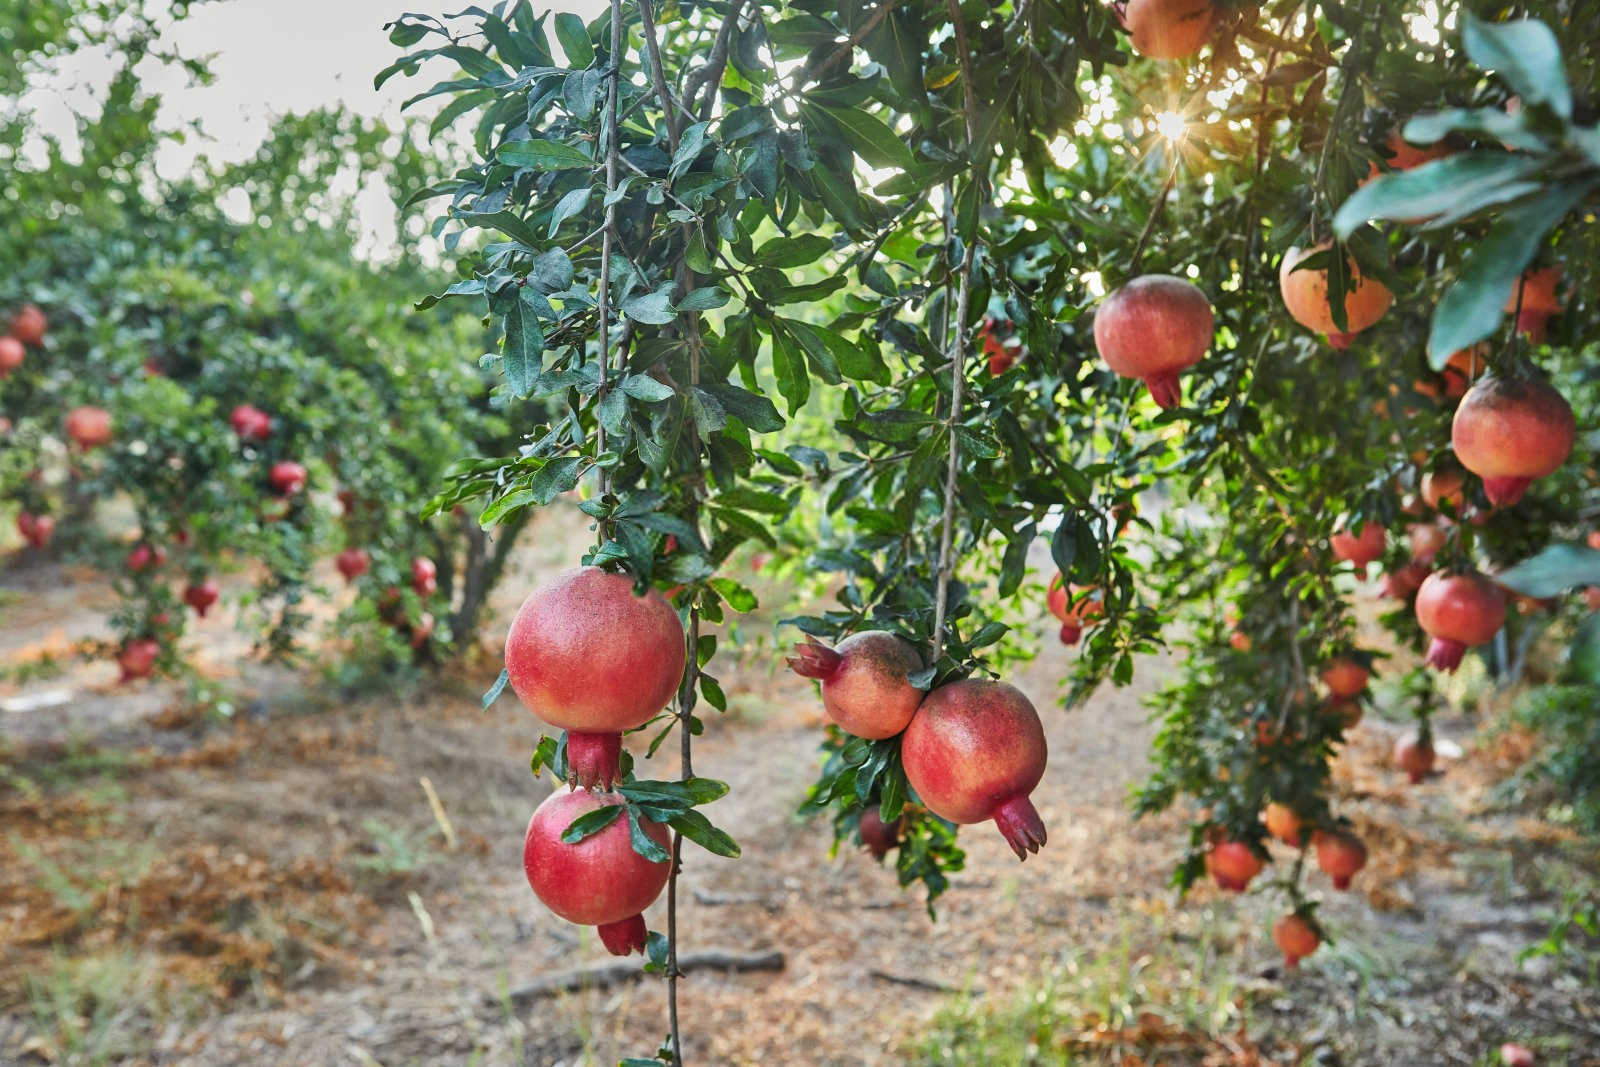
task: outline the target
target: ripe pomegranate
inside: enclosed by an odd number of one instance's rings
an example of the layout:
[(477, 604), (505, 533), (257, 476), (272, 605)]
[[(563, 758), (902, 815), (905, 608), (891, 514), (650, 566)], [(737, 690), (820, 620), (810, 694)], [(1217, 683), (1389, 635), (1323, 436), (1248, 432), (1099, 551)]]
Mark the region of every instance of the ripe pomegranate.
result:
[(1517, 326), (1535, 344), (1543, 343), (1547, 336), (1549, 320), (1564, 310), (1564, 303), (1557, 292), (1562, 276), (1561, 268), (1556, 266), (1529, 270), (1522, 275), (1520, 286), (1513, 286), (1505, 307), (1505, 313), (1518, 315)]
[(1348, 657), (1340, 657), (1330, 662), (1320, 676), (1336, 700), (1341, 700), (1357, 696), (1366, 689), (1371, 673), (1355, 659)]
[[(1094, 316), (1094, 337), (1097, 350), (1110, 369), (1121, 376), (1143, 379), (1156, 403), (1164, 409), (1178, 405), (1182, 398), (1179, 372), (1199, 361), (1210, 346), (1215, 328), (1211, 304), (1200, 289), (1185, 279), (1160, 274), (1139, 276), (1106, 297)], [(1179, 6), (1195, 7), (1196, 0), (1179, 0)], [(1210, 3), (1200, 3), (1209, 21)], [(1130, 16), (1133, 12), (1136, 1), (1129, 5)], [(1160, 0), (1144, 6), (1160, 6)]]
[(1036, 710), (1023, 693), (1006, 683), (969, 679), (940, 686), (925, 697), (902, 738), (902, 760), (909, 783), (928, 810), (956, 824), (975, 824), (992, 818), (1019, 860), (1046, 844), (1046, 828), (1028, 796), (1042, 778), (1047, 758), (1045, 735)]
[(1486, 358), (1489, 348), (1488, 342), (1481, 342), (1466, 349), (1459, 350), (1450, 356), (1442, 373), (1445, 380), (1445, 391), (1448, 398), (1460, 400), (1472, 382), (1487, 370)]
[(28, 346), (38, 346), (43, 340), (48, 328), (48, 320), (44, 313), (36, 305), (29, 303), (20, 308), (14, 315), (11, 321), (9, 332), (12, 337)]
[(568, 731), (567, 748), (570, 778), (586, 788), (609, 787), (616, 778), (622, 731), (637, 728), (661, 710), (674, 695), (684, 672), (686, 657), (684, 631), (676, 610), (655, 590), (636, 598), (630, 576), (585, 567), (567, 571), (532, 592), (520, 607), (507, 635), (505, 660), (511, 686), (526, 705), (546, 723)]
[(1263, 868), (1264, 862), (1249, 845), (1236, 841), (1227, 840), (1214, 843), (1206, 854), (1206, 868), (1219, 887), (1234, 892), (1243, 892), (1250, 882)]
[(903, 819), (897, 819), (886, 825), (880, 816), (878, 808), (874, 805), (863, 810), (860, 816), (858, 831), (862, 843), (876, 859), (881, 859), (892, 849), (899, 845)]
[(1367, 861), (1367, 850), (1362, 841), (1352, 833), (1344, 830), (1318, 831), (1312, 836), (1318, 865), (1331, 879), (1335, 888), (1341, 890), (1348, 889), (1353, 876), (1363, 868)]
[(1081, 638), (1085, 623), (1103, 615), (1104, 611), (1103, 595), (1096, 596), (1097, 590), (1093, 587), (1073, 584), (1070, 589), (1064, 584), (1062, 575), (1058, 572), (1051, 581), (1047, 596), (1047, 608), (1062, 624), (1059, 635), (1062, 644), (1075, 645)]
[[(576, 819), (594, 810), (624, 803), (620, 795), (579, 792), (553, 793), (534, 811), (524, 840), (524, 870), (531, 888), (543, 903), (558, 916), (573, 923), (596, 926), (602, 943), (614, 956), (644, 951), (647, 933), (642, 913), (657, 897), (668, 881), (670, 862), (650, 862), (632, 848), (627, 816), (618, 817), (603, 829), (574, 844), (563, 843), (561, 836)], [(665, 850), (668, 846), (668, 833), (663, 825), (640, 818), (642, 831)]]
[(308, 476), (307, 470), (301, 463), (285, 460), (273, 464), (269, 472), (269, 482), (278, 493), (284, 496), (292, 496), (303, 490)]
[(153, 567), (159, 567), (165, 564), (167, 557), (164, 548), (151, 546), (148, 542), (142, 542), (137, 545), (127, 554), (125, 562), (127, 570), (131, 573), (137, 574)]
[(1600, 530), (1596, 530), (1589, 532), (1586, 536), (1586, 543), (1590, 549), (1600, 550)]
[(1505, 1067), (1535, 1067), (1537, 1062), (1536, 1055), (1531, 1048), (1514, 1042), (1506, 1042), (1499, 1048), (1499, 1055)]
[(1413, 560), (1385, 575), (1380, 585), (1379, 596), (1405, 601), (1412, 598), (1431, 572), (1427, 566)]
[(267, 439), (271, 432), (271, 415), (249, 404), (242, 404), (233, 408), (230, 414), (230, 423), (237, 436), (242, 440), (262, 441)]
[(197, 583), (192, 583), (183, 591), (183, 601), (194, 609), (198, 616), (204, 618), (210, 607), (220, 598), (220, 588), (214, 580), (206, 579)]
[(820, 681), (824, 708), (828, 718), (849, 734), (868, 739), (891, 738), (906, 729), (926, 693), (909, 683), (908, 674), (924, 669), (923, 657), (913, 645), (888, 631), (871, 630), (852, 634), (833, 649), (809, 637), (786, 662), (797, 674)]
[(1452, 422), (1452, 447), (1463, 466), (1481, 476), (1489, 502), (1498, 507), (1518, 503), (1531, 481), (1551, 474), (1565, 462), (1573, 447), (1577, 430), (1572, 409), (1563, 396), (1544, 381), (1528, 378), (1506, 378), (1492, 375), (1479, 380), (1462, 399)]
[(419, 596), (426, 597), (433, 595), (437, 589), (437, 567), (430, 558), (423, 556), (413, 558), (411, 565), (412, 577), (412, 584)]
[(1458, 667), (1467, 647), (1483, 644), (1493, 638), (1504, 622), (1506, 608), (1504, 591), (1479, 573), (1453, 574), (1434, 572), (1423, 582), (1417, 594), (1414, 608), (1419, 625), (1433, 638), (1425, 661), (1431, 666), (1452, 672)]
[(1465, 510), (1465, 473), (1456, 467), (1448, 467), (1425, 473), (1420, 482), (1421, 496), (1429, 508), (1442, 512), (1447, 501), (1450, 505), (1450, 509), (1457, 517)]
[(1253, 642), (1249, 635), (1236, 628), (1229, 634), (1229, 644), (1234, 650), (1245, 653), (1250, 652), (1253, 647)]
[(24, 363), (26, 356), (26, 349), (22, 342), (11, 336), (0, 336), (0, 381), (7, 377)]
[(1354, 564), (1358, 570), (1363, 570), (1371, 563), (1382, 558), (1386, 545), (1386, 528), (1372, 521), (1360, 524), (1354, 536), (1345, 529), (1330, 535), (1330, 547), (1336, 559)]
[(436, 624), (435, 618), (431, 612), (422, 612), (417, 621), (412, 627), (410, 643), (414, 649), (420, 649), (432, 637)]
[[(1388, 134), (1383, 153), (1387, 170), (1396, 172), (1405, 171), (1445, 157), (1451, 154), (1448, 148), (1440, 144), (1423, 147), (1415, 146), (1406, 141), (1399, 130), (1395, 129)], [(1377, 163), (1373, 162), (1369, 166), (1369, 176), (1362, 184), (1382, 173)]]
[(351, 582), (368, 571), (370, 566), (370, 555), (365, 549), (357, 548), (348, 548), (337, 555), (335, 559), (336, 567), (347, 582)]
[(81, 449), (86, 451), (109, 443), (112, 438), (112, 416), (104, 409), (92, 406), (81, 406), (71, 410), (64, 419), (65, 430), (69, 438)]
[(124, 683), (135, 679), (147, 677), (153, 673), (155, 663), (160, 656), (161, 646), (156, 640), (147, 637), (127, 641), (119, 651), (117, 659), (121, 672), (120, 681)]
[(1290, 806), (1277, 802), (1267, 804), (1264, 814), (1264, 822), (1269, 834), (1291, 847), (1300, 847), (1303, 822)]
[(1350, 279), (1344, 302), (1345, 331), (1339, 331), (1334, 321), (1328, 293), (1327, 269), (1295, 269), (1298, 264), (1316, 254), (1332, 247), (1329, 241), (1308, 249), (1292, 248), (1284, 255), (1280, 269), (1280, 289), (1289, 313), (1299, 323), (1312, 331), (1326, 334), (1330, 346), (1341, 349), (1348, 347), (1356, 335), (1373, 325), (1386, 313), (1393, 300), (1393, 295), (1381, 282), (1365, 277), (1354, 262), (1347, 260), (1350, 271)]
[(1362, 705), (1358, 700), (1336, 700), (1327, 706), (1328, 715), (1338, 722), (1342, 730), (1347, 731), (1355, 728), (1361, 721), (1364, 716), (1364, 710)]
[(1272, 926), (1272, 937), (1284, 955), (1285, 967), (1296, 968), (1300, 960), (1314, 953), (1320, 944), (1320, 938), (1312, 925), (1298, 913), (1280, 917)]
[(1412, 735), (1401, 738), (1397, 741), (1393, 751), (1393, 760), (1400, 769), (1406, 772), (1413, 784), (1420, 783), (1434, 769), (1436, 754), (1431, 742), (1419, 735)]
[(1429, 564), (1446, 545), (1449, 535), (1441, 526), (1431, 523), (1417, 523), (1408, 528), (1408, 537), (1413, 559), (1420, 564)]
[(1141, 55), (1156, 59), (1181, 59), (1195, 55), (1211, 36), (1215, 9), (1209, 0), (1128, 0), (1120, 18), (1129, 31), (1134, 50)]
[(985, 318), (980, 328), (979, 335), (982, 350), (987, 358), (989, 373), (997, 378), (1016, 363), (1016, 358), (1009, 347), (994, 334), (995, 322), (990, 318)]
[(35, 515), (25, 510), (17, 515), (16, 526), (19, 533), (32, 548), (39, 549), (46, 547), (52, 538), (56, 523), (54, 517), (47, 515)]

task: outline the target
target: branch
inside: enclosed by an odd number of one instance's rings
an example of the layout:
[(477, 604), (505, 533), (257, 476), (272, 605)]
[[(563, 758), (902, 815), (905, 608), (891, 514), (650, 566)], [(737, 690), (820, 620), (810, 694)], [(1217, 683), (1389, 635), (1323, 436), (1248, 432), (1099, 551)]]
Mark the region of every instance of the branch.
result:
[(639, 9), (643, 26), (643, 35), (649, 58), (651, 79), (663, 109), (668, 135), (670, 149), (675, 154), (678, 148), (680, 137), (677, 110), (682, 105), (674, 99), (665, 81), (660, 47), (650, 0), (639, 0)]
[[(618, 92), (622, 54), (622, 25), (621, 0), (611, 0), (610, 26), (611, 30), (611, 64), (603, 135), (606, 143), (606, 204), (604, 210), (600, 274), (600, 291), (598, 308), (600, 349), (599, 379), (596, 397), (597, 411), (607, 392), (610, 357), (609, 307), (611, 274), (611, 254), (615, 230), (616, 205), (613, 195), (617, 186), (619, 153)], [(596, 423), (597, 455), (606, 452), (605, 426), (597, 416)], [(598, 473), (598, 488), (602, 502), (609, 491), (609, 474), (602, 466)], [(602, 545), (609, 535), (609, 522), (603, 520), (598, 524), (597, 537)]]
[[(631, 959), (611, 960), (590, 966), (553, 972), (510, 990), (503, 996), (496, 994), (484, 994), (484, 1001), (497, 1006), (508, 1000), (515, 1005), (545, 997), (588, 989), (601, 989), (648, 976), (639, 962)], [(683, 970), (722, 970), (738, 972), (781, 971), (785, 965), (785, 956), (779, 951), (745, 954), (727, 950), (710, 950), (681, 957), (679, 964)]]
[(1139, 276), (1143, 253), (1174, 185), (1181, 159), (1181, 155), (1174, 146), (1173, 163), (1166, 180), (1153, 203), (1145, 225), (1138, 238), (1130, 260), (1130, 278)]
[(706, 97), (700, 108), (700, 119), (705, 122), (711, 118), (721, 80), (728, 60), (732, 33), (743, 16), (744, 9), (749, 0), (732, 0), (731, 6), (719, 30), (717, 37), (704, 65), (685, 81), (684, 100), (691, 111), (695, 110), (695, 99), (702, 89), (706, 89)]
[(900, 0), (883, 0), (865, 22), (852, 33), (850, 37), (818, 64), (802, 68), (791, 82), (787, 93), (793, 94), (813, 82), (820, 80), (823, 74), (836, 63), (852, 54), (854, 49), (897, 5)]

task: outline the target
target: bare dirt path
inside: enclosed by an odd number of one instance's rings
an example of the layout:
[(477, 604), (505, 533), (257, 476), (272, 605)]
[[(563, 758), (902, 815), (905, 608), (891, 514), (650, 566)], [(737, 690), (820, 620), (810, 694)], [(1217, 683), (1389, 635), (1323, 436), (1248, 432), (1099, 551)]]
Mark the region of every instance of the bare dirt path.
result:
[[(1291, 976), (1281, 974), (1265, 929), (1274, 903), (1199, 890), (1179, 905), (1165, 886), (1181, 835), (1177, 818), (1130, 823), (1125, 792), (1143, 775), (1151, 730), (1141, 703), (1171, 671), (1161, 659), (1141, 662), (1136, 684), (1068, 713), (1056, 707), (1057, 681), (1071, 653), (1049, 640), (1018, 682), (1046, 715), (1052, 763), (1035, 799), (1052, 835), (1041, 855), (1020, 865), (989, 827), (963, 833), (968, 864), (930, 922), (920, 899), (863, 853), (827, 858), (828, 828), (792, 815), (816, 769), (819, 711), (810, 685), (777, 670), (770, 628), (761, 617), (739, 627), (740, 667), (722, 673), (732, 709), (696, 742), (696, 770), (733, 786), (709, 812), (745, 849), (738, 863), (690, 851), (681, 885), (685, 947), (784, 953), (781, 973), (694, 973), (681, 984), (687, 1060), (695, 1064), (974, 1062), (953, 1040), (949, 1055), (922, 1046), (931, 1021), (955, 1035), (1044, 981), (1054, 1013), (1109, 1062), (1365, 1063), (1480, 1063), (1483, 1051), (1512, 1036), (1535, 1039), (1549, 1063), (1600, 1063), (1600, 999), (1571, 972), (1547, 963), (1519, 973), (1508, 957), (1537, 935), (1575, 845), (1560, 832), (1487, 805), (1495, 764), (1487, 753), (1412, 791), (1382, 764), (1390, 729), (1373, 722), (1341, 760), (1342, 787), (1375, 847), (1372, 869), (1324, 909), (1341, 940)], [(519, 867), (522, 829), (548, 785), (527, 776), (536, 725), (510, 696), (481, 714), (475, 697), (497, 666), (488, 658), (417, 693), (346, 700), (314, 675), (246, 667), (234, 678), (252, 712), (226, 724), (159, 730), (144, 720), (177, 698), (172, 687), (107, 688), (94, 667), (24, 687), (102, 687), (60, 709), (0, 717), (0, 1063), (113, 1061), (200, 1064), (604, 1064), (653, 1051), (665, 1032), (665, 991), (655, 979), (513, 1005), (499, 994), (539, 974), (608, 959), (592, 934), (552, 918), (530, 894)], [(77, 636), (102, 606), (95, 585), (8, 573), (4, 584), (27, 589), (26, 613), (0, 621), (0, 644), (14, 655), (58, 630)], [(572, 524), (557, 520), (534, 532), (496, 606), (504, 617), (534, 580), (560, 564)], [(1149, 1009), (1177, 1028), (1173, 1043), (1142, 1051), (1127, 1021)], [(418, 778), (433, 783), (459, 840), (447, 849)], [(1068, 1062), (1052, 1030), (1028, 1062)], [(212, 661), (241, 654), (212, 635)], [(676, 774), (669, 755), (649, 775)], [(1465, 739), (1472, 723), (1444, 724)], [(663, 903), (646, 917), (661, 929)]]

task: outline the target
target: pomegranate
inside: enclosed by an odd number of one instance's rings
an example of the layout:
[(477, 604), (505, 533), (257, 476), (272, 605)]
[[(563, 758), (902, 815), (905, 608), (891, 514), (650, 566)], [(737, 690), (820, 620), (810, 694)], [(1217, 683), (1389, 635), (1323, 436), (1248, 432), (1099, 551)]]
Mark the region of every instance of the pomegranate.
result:
[(1215, 12), (1211, 0), (1128, 0), (1120, 18), (1130, 33), (1133, 49), (1141, 55), (1156, 59), (1181, 59), (1195, 55), (1211, 36)]
[(1487, 368), (1486, 357), (1489, 350), (1488, 342), (1481, 342), (1466, 349), (1459, 350), (1450, 356), (1442, 372), (1445, 380), (1445, 392), (1448, 397), (1459, 400), (1465, 393), (1471, 382), (1484, 373)]
[(26, 349), (22, 342), (11, 336), (0, 336), (0, 381), (7, 377), (24, 363), (26, 356)]
[(901, 829), (903, 820), (898, 818), (891, 823), (884, 823), (876, 806), (870, 806), (862, 811), (859, 821), (859, 835), (862, 843), (876, 859), (881, 859), (892, 849), (899, 845)]
[(16, 526), (19, 533), (29, 545), (36, 549), (41, 549), (48, 545), (53, 536), (56, 521), (51, 515), (35, 515), (24, 510), (17, 515)]
[(307, 478), (307, 469), (299, 462), (284, 460), (273, 464), (269, 472), (269, 482), (278, 493), (284, 496), (291, 496), (297, 494), (304, 489)]
[(926, 693), (909, 682), (908, 674), (924, 669), (923, 657), (913, 645), (888, 631), (872, 630), (852, 634), (833, 649), (809, 637), (786, 662), (797, 674), (820, 681), (824, 708), (828, 718), (849, 734), (868, 739), (880, 739), (894, 736), (906, 729)]
[(1517, 326), (1535, 344), (1543, 343), (1547, 336), (1549, 320), (1564, 310), (1564, 303), (1556, 291), (1563, 275), (1559, 266), (1527, 270), (1521, 277), (1520, 286), (1513, 286), (1505, 307), (1505, 313), (1518, 315)]
[(1505, 1067), (1535, 1067), (1537, 1062), (1535, 1053), (1531, 1048), (1514, 1042), (1506, 1042), (1499, 1048), (1499, 1055)]
[[(1210, 347), (1214, 329), (1212, 305), (1202, 291), (1187, 280), (1168, 275), (1142, 275), (1111, 293), (1100, 306), (1094, 317), (1094, 337), (1097, 350), (1109, 368), (1119, 375), (1142, 379), (1158, 405), (1165, 409), (1180, 404), (1182, 397), (1178, 372), (1198, 362)], [(1209, 2), (1202, 5), (1209, 20)], [(1181, 0), (1193, 7), (1195, 0)], [(1130, 16), (1135, 4), (1129, 4)]]
[(220, 588), (214, 580), (206, 579), (199, 582), (190, 584), (183, 592), (183, 601), (194, 609), (197, 615), (204, 618), (210, 607), (220, 598)]
[[(573, 923), (596, 926), (602, 943), (614, 956), (644, 951), (647, 933), (642, 913), (657, 897), (668, 881), (670, 863), (649, 861), (632, 848), (626, 815), (617, 818), (603, 829), (572, 845), (561, 841), (561, 836), (576, 819), (599, 808), (624, 804), (620, 795), (579, 792), (553, 793), (534, 811), (524, 840), (524, 869), (531, 889), (553, 913)], [(665, 850), (669, 844), (665, 826), (642, 818), (638, 821), (643, 832)]]
[(1431, 741), (1419, 735), (1409, 735), (1398, 740), (1393, 751), (1393, 759), (1396, 765), (1406, 773), (1413, 784), (1420, 783), (1434, 768), (1436, 755)]
[(1427, 566), (1413, 560), (1385, 575), (1379, 589), (1380, 596), (1404, 601), (1412, 598), (1431, 572)]
[(1269, 834), (1291, 847), (1300, 847), (1303, 822), (1291, 807), (1283, 803), (1273, 802), (1267, 805), (1264, 814), (1264, 822)]
[(351, 547), (341, 552), (335, 558), (336, 567), (347, 582), (352, 582), (358, 577), (366, 573), (370, 567), (370, 554), (364, 549)]
[(1600, 530), (1592, 530), (1586, 536), (1586, 543), (1590, 549), (1600, 550)]
[(1245, 653), (1250, 652), (1253, 647), (1253, 642), (1249, 635), (1236, 628), (1229, 634), (1229, 644), (1234, 650)]
[(1382, 558), (1386, 545), (1386, 528), (1374, 522), (1365, 522), (1358, 527), (1354, 535), (1344, 529), (1330, 535), (1330, 547), (1336, 559), (1354, 564), (1358, 570), (1363, 570), (1371, 563)]
[(1448, 534), (1441, 526), (1431, 523), (1419, 523), (1410, 526), (1407, 533), (1413, 559), (1420, 564), (1430, 564), (1447, 543)]
[(1532, 480), (1550, 475), (1565, 462), (1573, 447), (1577, 430), (1572, 409), (1563, 396), (1544, 381), (1527, 378), (1507, 378), (1492, 375), (1481, 379), (1464, 395), (1452, 422), (1452, 446), (1461, 464), (1482, 478), (1486, 497), (1496, 507), (1517, 504)]
[(1295, 269), (1298, 264), (1316, 254), (1332, 247), (1329, 241), (1308, 249), (1292, 248), (1284, 255), (1280, 269), (1280, 289), (1290, 315), (1300, 324), (1313, 331), (1326, 334), (1330, 346), (1341, 349), (1348, 347), (1356, 335), (1373, 325), (1386, 313), (1393, 300), (1393, 295), (1381, 282), (1365, 277), (1353, 261), (1347, 260), (1350, 278), (1344, 301), (1345, 331), (1339, 331), (1333, 317), (1328, 292), (1327, 269)]
[(121, 671), (120, 681), (125, 682), (146, 677), (153, 673), (155, 663), (160, 656), (161, 646), (156, 640), (147, 637), (126, 641), (118, 653), (117, 661)]
[(1429, 508), (1438, 511), (1445, 510), (1443, 506), (1447, 501), (1453, 513), (1460, 516), (1465, 508), (1465, 473), (1456, 467), (1447, 467), (1423, 474), (1420, 484), (1421, 496)]
[(9, 332), (12, 337), (28, 346), (38, 346), (43, 340), (48, 328), (48, 320), (44, 313), (36, 305), (29, 303), (20, 308), (14, 315), (11, 321)]
[(437, 589), (437, 567), (429, 557), (419, 556), (413, 559), (411, 564), (412, 584), (419, 596), (426, 597), (433, 595)]
[(1019, 860), (1046, 844), (1046, 828), (1028, 796), (1042, 778), (1047, 758), (1045, 735), (1036, 710), (1023, 693), (1006, 683), (969, 679), (940, 686), (925, 697), (902, 738), (902, 760), (909, 783), (928, 810), (954, 823), (975, 824), (992, 818)]
[(1327, 706), (1327, 712), (1340, 726), (1342, 730), (1347, 731), (1355, 728), (1361, 721), (1364, 716), (1364, 710), (1360, 701), (1347, 699), (1334, 701)]
[[(1396, 172), (1409, 170), (1452, 154), (1449, 149), (1439, 144), (1423, 147), (1415, 146), (1406, 141), (1399, 130), (1395, 129), (1388, 134), (1384, 150), (1380, 153), (1384, 158), (1387, 170)], [(1374, 162), (1369, 165), (1368, 181), (1381, 173), (1378, 163)]]
[(132, 549), (126, 557), (125, 564), (128, 571), (135, 574), (141, 573), (146, 570), (164, 565), (167, 559), (166, 551), (160, 547), (153, 547), (147, 542), (141, 542)]
[(112, 438), (112, 416), (104, 409), (92, 406), (81, 406), (71, 410), (64, 419), (65, 430), (69, 438), (81, 449), (86, 451), (109, 443)]
[(1314, 953), (1320, 944), (1320, 938), (1311, 923), (1297, 913), (1280, 917), (1272, 926), (1272, 937), (1284, 955), (1285, 967), (1296, 968), (1300, 960)]
[(1227, 840), (1215, 843), (1206, 854), (1206, 868), (1219, 887), (1234, 892), (1243, 892), (1250, 882), (1263, 868), (1264, 862), (1249, 845), (1238, 841)]
[(422, 612), (417, 621), (412, 627), (410, 643), (414, 649), (420, 649), (431, 637), (434, 631), (436, 623), (435, 617), (429, 612)]
[(622, 731), (637, 728), (661, 710), (674, 695), (684, 672), (686, 657), (684, 631), (676, 610), (655, 590), (636, 598), (631, 577), (585, 566), (567, 571), (529, 594), (512, 622), (506, 641), (506, 667), (512, 687), (527, 706), (546, 723), (566, 730), (570, 778), (586, 788), (609, 787), (616, 778)]
[(242, 440), (262, 441), (267, 439), (271, 432), (271, 415), (249, 404), (242, 404), (233, 408), (230, 414), (230, 423), (237, 436)]
[(998, 377), (1014, 365), (1017, 359), (1009, 347), (994, 334), (994, 319), (986, 318), (980, 328), (979, 335), (982, 350), (987, 358), (988, 368), (991, 376)]
[(1366, 689), (1370, 676), (1369, 670), (1351, 657), (1339, 657), (1328, 664), (1321, 674), (1322, 680), (1337, 701), (1357, 696)]
[(1467, 647), (1483, 644), (1493, 638), (1503, 625), (1506, 611), (1505, 596), (1500, 587), (1479, 573), (1453, 574), (1435, 572), (1424, 581), (1417, 593), (1414, 608), (1419, 625), (1433, 638), (1425, 658), (1428, 665), (1452, 672), (1458, 667)]
[(1362, 841), (1352, 833), (1344, 830), (1318, 831), (1312, 836), (1318, 865), (1331, 879), (1335, 888), (1341, 890), (1348, 889), (1354, 875), (1362, 869), (1367, 861), (1367, 850)]
[(1081, 638), (1085, 623), (1103, 615), (1104, 609), (1103, 595), (1095, 595), (1098, 591), (1093, 587), (1072, 584), (1069, 591), (1059, 571), (1052, 580), (1048, 591), (1047, 606), (1050, 611), (1062, 624), (1059, 634), (1061, 642), (1068, 645), (1076, 644)]
[(1586, 606), (1592, 612), (1600, 612), (1600, 587), (1592, 586), (1584, 588), (1583, 593)]

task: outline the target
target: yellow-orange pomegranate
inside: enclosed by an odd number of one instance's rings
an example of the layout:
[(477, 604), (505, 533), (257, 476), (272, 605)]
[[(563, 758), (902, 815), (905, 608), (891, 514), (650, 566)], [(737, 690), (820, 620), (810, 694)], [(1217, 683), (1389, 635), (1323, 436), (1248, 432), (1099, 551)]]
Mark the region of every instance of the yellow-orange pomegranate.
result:
[(1280, 269), (1280, 286), (1286, 307), (1295, 320), (1310, 330), (1327, 335), (1329, 344), (1336, 348), (1348, 347), (1355, 335), (1374, 325), (1387, 312), (1393, 301), (1393, 294), (1381, 282), (1365, 277), (1353, 260), (1349, 261), (1350, 281), (1344, 298), (1345, 326), (1341, 331), (1334, 321), (1328, 290), (1328, 278), (1326, 269), (1294, 269), (1303, 261), (1332, 247), (1329, 241), (1310, 248), (1291, 248), (1284, 256)]
[(1144, 56), (1157, 59), (1180, 59), (1195, 55), (1207, 41), (1212, 31), (1214, 12), (1211, 0), (1128, 0), (1122, 18), (1130, 34), (1134, 50)]
[(1564, 309), (1564, 303), (1557, 291), (1562, 277), (1561, 267), (1555, 266), (1525, 271), (1518, 286), (1514, 286), (1505, 306), (1506, 314), (1518, 314), (1517, 327), (1535, 343), (1542, 343), (1547, 337), (1549, 320)]

